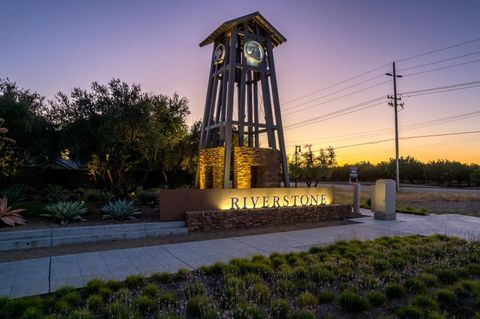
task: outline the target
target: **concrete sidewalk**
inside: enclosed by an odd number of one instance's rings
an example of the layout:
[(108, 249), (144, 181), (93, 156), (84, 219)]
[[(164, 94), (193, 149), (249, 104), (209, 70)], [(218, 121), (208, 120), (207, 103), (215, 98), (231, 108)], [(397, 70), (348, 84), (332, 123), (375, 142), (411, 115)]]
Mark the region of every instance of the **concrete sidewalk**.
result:
[(480, 218), (460, 215), (441, 215), (419, 216), (398, 214), (396, 221), (381, 221), (372, 219), (370, 211), (363, 210), (362, 213), (371, 217), (354, 219), (357, 224), (239, 237), (202, 241), (124, 249), (31, 259), (19, 261), (0, 263), (0, 295), (15, 297), (53, 292), (59, 288), (66, 285), (81, 287), (94, 278), (121, 280), (132, 274), (142, 274), (147, 276), (155, 272), (175, 272), (181, 268), (193, 269), (219, 261), (225, 262), (236, 257), (249, 257), (256, 254), (269, 254), (273, 252), (281, 252), (304, 251), (313, 246), (325, 245), (336, 241), (353, 239), (366, 240), (386, 235), (402, 235), (415, 234), (428, 235), (436, 233), (462, 237), (468, 239), (480, 239)]

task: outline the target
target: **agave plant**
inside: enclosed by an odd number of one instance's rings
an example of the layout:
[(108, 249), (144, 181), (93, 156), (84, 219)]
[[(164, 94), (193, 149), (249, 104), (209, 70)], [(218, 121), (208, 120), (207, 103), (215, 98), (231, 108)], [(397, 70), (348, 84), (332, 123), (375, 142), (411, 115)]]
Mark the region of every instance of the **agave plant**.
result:
[(125, 220), (129, 219), (130, 220), (136, 220), (135, 215), (141, 214), (141, 212), (135, 209), (133, 205), (133, 202), (125, 199), (121, 199), (109, 202), (105, 205), (101, 209), (104, 214), (103, 217), (104, 219)]
[(67, 201), (70, 195), (68, 193), (63, 187), (58, 185), (52, 184), (48, 184), (47, 186), (46, 184), (45, 192), (46, 196), (50, 202), (56, 203), (57, 202)]
[(26, 210), (24, 209), (13, 209), (12, 211), (11, 207), (8, 207), (8, 198), (4, 197), (0, 199), (0, 220), (4, 223), (10, 226), (15, 226), (15, 224), (19, 224), (22, 225), (26, 224), (26, 222), (24, 218), (19, 214), (24, 211)]
[(18, 184), (20, 185), (15, 185), (14, 187), (8, 188), (0, 191), (0, 196), (8, 198), (11, 202), (16, 203), (23, 201), (24, 201), (28, 198), (24, 194), (27, 188), (27, 186), (23, 184)]
[(46, 206), (45, 209), (49, 214), (42, 214), (41, 216), (53, 218), (59, 221), (61, 225), (65, 225), (69, 222), (74, 221), (83, 221), (87, 220), (81, 216), (86, 213), (87, 209), (84, 203), (80, 201), (60, 201), (60, 202)]

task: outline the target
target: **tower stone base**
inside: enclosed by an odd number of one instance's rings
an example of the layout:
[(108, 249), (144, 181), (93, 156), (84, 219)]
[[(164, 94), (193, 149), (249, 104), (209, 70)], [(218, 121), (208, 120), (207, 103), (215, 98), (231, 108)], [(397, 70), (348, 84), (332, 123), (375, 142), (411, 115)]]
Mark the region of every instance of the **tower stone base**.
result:
[[(256, 148), (235, 146), (233, 152), (231, 178), (233, 182), (232, 187), (241, 189), (252, 188), (268, 188), (281, 186), (281, 154), (279, 150), (264, 148)], [(199, 185), (200, 189), (215, 188), (223, 188), (224, 160), (224, 147), (214, 147), (200, 150), (199, 159)]]

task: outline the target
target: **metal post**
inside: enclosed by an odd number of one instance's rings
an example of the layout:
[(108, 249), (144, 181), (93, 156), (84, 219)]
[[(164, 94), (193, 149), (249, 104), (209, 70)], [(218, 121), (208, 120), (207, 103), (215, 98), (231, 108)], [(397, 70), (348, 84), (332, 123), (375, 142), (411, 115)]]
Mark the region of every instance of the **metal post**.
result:
[[(298, 153), (302, 152), (301, 151), (301, 145), (295, 145), (295, 166), (298, 171)], [(298, 176), (296, 172), (295, 177), (295, 187), (296, 189), (297, 185)]]

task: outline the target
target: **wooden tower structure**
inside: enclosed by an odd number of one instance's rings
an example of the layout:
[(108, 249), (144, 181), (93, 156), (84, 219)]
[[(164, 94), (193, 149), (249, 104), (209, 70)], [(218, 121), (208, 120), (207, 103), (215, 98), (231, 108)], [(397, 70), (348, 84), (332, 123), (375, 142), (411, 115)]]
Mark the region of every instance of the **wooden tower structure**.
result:
[(289, 187), (289, 177), (275, 67), (273, 49), (286, 41), (285, 37), (272, 26), (258, 11), (223, 23), (203, 41), (198, 45), (202, 47), (213, 43), (213, 47), (199, 149), (199, 162), (197, 172), (197, 188), (227, 188), (280, 187), (282, 180), (285, 187)]

